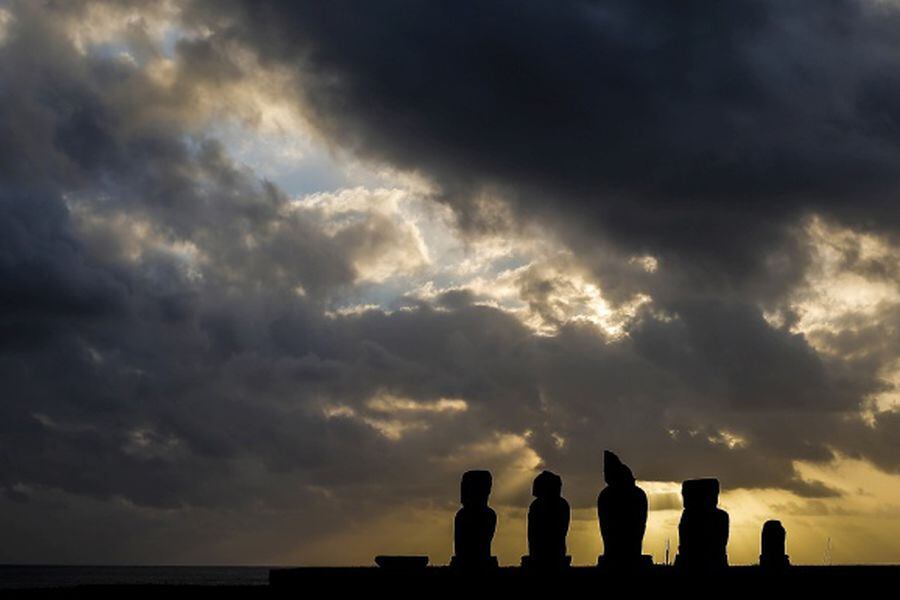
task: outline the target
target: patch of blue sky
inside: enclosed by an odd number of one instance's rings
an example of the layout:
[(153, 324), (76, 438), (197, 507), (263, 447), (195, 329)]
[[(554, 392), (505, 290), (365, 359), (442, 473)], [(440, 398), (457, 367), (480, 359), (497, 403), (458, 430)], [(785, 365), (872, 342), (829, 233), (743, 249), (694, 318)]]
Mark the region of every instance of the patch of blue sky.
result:
[(164, 31), (161, 40), (160, 47), (160, 51), (163, 56), (170, 59), (175, 56), (178, 42), (186, 36), (184, 29), (178, 26), (171, 26)]
[(385, 185), (384, 179), (373, 170), (369, 170), (357, 165), (351, 165), (326, 147), (295, 132), (258, 132), (236, 121), (219, 121), (209, 128), (209, 134), (220, 140), (235, 160), (249, 167), (259, 176), (272, 182), (293, 198), (320, 192), (332, 192), (350, 187), (361, 186), (371, 188)]
[(334, 304), (339, 307), (344, 307), (356, 305), (374, 305), (385, 311), (394, 311), (411, 304), (409, 293), (414, 286), (414, 282), (404, 277), (396, 277), (379, 283), (367, 282), (358, 284), (355, 288), (351, 297), (344, 297)]
[(130, 45), (123, 41), (106, 41), (89, 44), (88, 48), (88, 52), (91, 56), (108, 60), (120, 60), (124, 57), (128, 58), (136, 64), (139, 64), (136, 57), (132, 52)]

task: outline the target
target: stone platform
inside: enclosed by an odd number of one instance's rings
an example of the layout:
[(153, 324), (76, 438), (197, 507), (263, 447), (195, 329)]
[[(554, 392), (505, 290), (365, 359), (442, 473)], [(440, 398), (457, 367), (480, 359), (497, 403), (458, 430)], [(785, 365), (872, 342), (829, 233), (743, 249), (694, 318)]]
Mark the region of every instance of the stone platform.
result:
[(310, 567), (275, 569), (270, 571), (270, 587), (302, 597), (305, 591), (318, 596), (323, 592), (345, 595), (406, 597), (413, 598), (451, 597), (472, 600), (479, 598), (547, 598), (560, 599), (597, 598), (611, 592), (628, 592), (638, 597), (667, 593), (687, 594), (692, 597), (752, 597), (766, 594), (815, 594), (819, 597), (830, 598), (876, 591), (889, 597), (900, 588), (900, 566), (795, 566), (783, 571), (771, 572), (756, 566), (731, 567), (714, 575), (685, 574), (670, 566), (654, 565), (637, 574), (619, 573), (596, 567), (574, 567), (551, 573), (536, 572), (518, 567), (501, 567), (488, 572), (468, 573), (442, 566), (407, 569), (380, 569), (376, 567), (342, 568), (314, 568)]

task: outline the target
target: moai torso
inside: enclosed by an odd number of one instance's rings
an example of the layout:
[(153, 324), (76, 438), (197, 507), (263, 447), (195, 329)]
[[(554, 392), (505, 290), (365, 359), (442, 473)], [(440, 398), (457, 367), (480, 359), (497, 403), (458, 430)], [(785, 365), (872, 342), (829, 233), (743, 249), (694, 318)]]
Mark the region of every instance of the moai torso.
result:
[(491, 557), (491, 545), (496, 526), (496, 514), (489, 506), (463, 506), (456, 514), (454, 521), (454, 547), (456, 556), (463, 560), (484, 560)]
[(713, 566), (727, 566), (727, 545), (729, 530), (729, 518), (726, 512), (717, 507), (710, 510), (684, 509), (679, 525), (679, 553), (688, 559), (699, 564)]
[(533, 501), (528, 511), (528, 541), (529, 555), (536, 559), (560, 559), (566, 555), (566, 537), (569, 525), (570, 515), (570, 508), (568, 502), (560, 497), (555, 498), (539, 498)]
[(609, 486), (600, 492), (597, 504), (601, 535), (604, 543), (604, 555), (613, 558), (640, 558), (642, 550), (642, 542), (646, 526), (648, 506), (646, 494), (634, 484), (626, 486)]

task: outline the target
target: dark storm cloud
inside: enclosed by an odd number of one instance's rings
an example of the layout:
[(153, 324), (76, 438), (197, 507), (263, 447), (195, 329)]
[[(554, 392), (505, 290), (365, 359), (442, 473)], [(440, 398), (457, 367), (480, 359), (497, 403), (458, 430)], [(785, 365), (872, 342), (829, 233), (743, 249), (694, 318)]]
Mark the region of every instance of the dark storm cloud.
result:
[[(82, 4), (43, 5), (13, 2), (15, 21), (0, 53), (0, 205), (0, 493), (11, 510), (2, 512), (31, 557), (46, 557), (38, 541), (45, 514), (60, 522), (62, 556), (75, 556), (88, 531), (70, 515), (86, 515), (148, 540), (141, 546), (105, 533), (106, 556), (165, 557), (158, 535), (208, 549), (229, 539), (252, 540), (251, 548), (290, 549), (293, 537), (341, 530), (405, 502), (453, 505), (457, 470), (480, 463), (502, 472), (516, 457), (476, 452), (495, 433), (521, 435), (548, 465), (564, 474), (574, 506), (592, 505), (600, 479), (598, 459), (606, 446), (621, 450), (641, 478), (671, 480), (702, 474), (719, 475), (726, 487), (781, 487), (805, 496), (829, 496), (836, 491), (797, 475), (794, 460), (829, 461), (837, 451), (897, 471), (896, 413), (883, 413), (869, 426), (858, 415), (897, 350), (875, 326), (820, 337), (821, 354), (805, 338), (764, 321), (757, 302), (779, 303), (808, 263), (795, 217), (809, 209), (890, 231), (896, 224), (889, 210), (897, 148), (892, 118), (893, 15), (870, 18), (860, 4), (742, 2), (725, 5), (637, 2), (546, 4), (343, 3), (210, 5), (196, 7), (182, 26), (208, 26), (209, 35), (173, 46), (174, 80), (164, 85), (146, 73), (141, 62), (160, 55), (138, 22), (130, 27), (126, 43), (136, 62), (73, 47), (62, 21), (79, 17)], [(462, 215), (484, 185), (503, 190), (519, 215), (590, 235), (568, 239), (604, 278), (654, 296), (618, 341), (591, 326), (561, 323), (558, 335), (537, 336), (510, 312), (473, 304), (477, 294), (462, 288), (397, 309), (329, 317), (337, 298), (353, 292), (358, 260), (407, 242), (378, 215), (332, 236), (314, 210), (299, 209), (276, 187), (233, 161), (219, 142), (204, 135), (201, 99), (257, 79), (233, 56), (235, 49), (257, 51), (267, 65), (296, 68), (299, 99), (331, 142), (435, 179)], [(371, 406), (372, 397), (386, 392), (422, 403), (462, 397), (469, 410), (425, 417)], [(534, 313), (551, 315), (554, 283), (528, 271), (516, 284)], [(659, 275), (616, 263), (636, 250), (662, 257)], [(845, 266), (893, 278), (891, 260), (868, 262), (848, 249)], [(161, 514), (171, 515), (174, 533), (159, 534)], [(408, 427), (397, 440), (384, 434), (384, 427)], [(878, 323), (896, 322), (887, 309)]]
[[(354, 272), (340, 248), (304, 219), (287, 211), (283, 193), (232, 166), (216, 143), (186, 136), (176, 123), (152, 119), (152, 105), (132, 101), (141, 89), (159, 93), (140, 71), (111, 59), (82, 57), (67, 42), (62, 27), (36, 5), (16, 4), (16, 30), (1, 51), (0, 66), (6, 82), (0, 101), (4, 144), (0, 230), (3, 330), (0, 369), (8, 385), (2, 407), (4, 460), (0, 480), (9, 491), (17, 484), (52, 487), (102, 497), (122, 496), (141, 505), (166, 506), (240, 501), (239, 484), (227, 495), (206, 485), (229, 469), (224, 462), (248, 446), (240, 441), (254, 431), (243, 415), (247, 400), (228, 388), (213, 396), (230, 367), (229, 358), (260, 342), (257, 319), (272, 301), (291, 313), (295, 330), (305, 336), (320, 318), (289, 291), (301, 284), (313, 304), (330, 288), (350, 283)], [(163, 243), (190, 240), (214, 263), (198, 280), (175, 253), (150, 247), (136, 260), (129, 260), (127, 248), (139, 234), (130, 225), (138, 224)], [(254, 411), (259, 419), (291, 420)], [(270, 285), (266, 298), (251, 290)], [(250, 237), (252, 248), (234, 245)]]
[[(612, 2), (466, 4), (453, 2), (201, 3), (193, 17), (215, 23), (222, 38), (242, 41), (268, 63), (296, 71), (298, 97), (326, 135), (364, 155), (432, 176), (464, 220), (477, 209), (478, 189), (499, 190), (518, 217), (538, 218), (578, 233), (567, 241), (610, 287), (649, 292), (657, 306), (679, 317), (675, 326), (650, 320), (630, 333), (647, 358), (642, 373), (660, 368), (680, 375), (691, 391), (672, 405), (699, 403), (694, 414), (725, 426), (731, 409), (736, 429), (758, 429), (759, 442), (786, 455), (826, 460), (842, 413), (858, 411), (868, 396), (886, 388), (878, 374), (897, 354), (888, 350), (866, 363), (819, 356), (802, 336), (775, 329), (763, 319), (759, 305), (785, 308), (787, 295), (802, 281), (810, 261), (803, 218), (813, 213), (896, 240), (899, 145), (895, 130), (900, 14), (887, 4), (844, 0), (788, 3), (753, 0), (712, 6), (705, 2)], [(661, 259), (661, 275), (647, 278), (603, 263), (610, 251), (650, 253)], [(787, 443), (789, 425), (804, 413), (821, 415), (823, 430)], [(539, 311), (552, 281), (523, 282), (522, 295)], [(781, 476), (793, 470), (769, 465), (743, 472)], [(772, 410), (784, 414), (757, 424), (746, 412)], [(855, 266), (887, 274), (888, 262)], [(596, 395), (605, 396), (612, 382), (604, 380)]]
[(894, 232), (898, 224), (894, 202), (900, 146), (896, 130), (900, 57), (896, 42), (900, 26), (897, 11), (883, 4), (844, 0), (787, 3), (751, 0), (712, 6), (705, 2), (623, 1), (598, 2), (493, 2), (487, 5), (452, 2), (245, 2), (204, 4), (201, 17), (223, 24), (223, 35), (241, 38), (271, 63), (296, 68), (299, 93), (318, 125), (331, 137), (361, 153), (434, 176), (458, 208), (470, 212), (468, 192), (486, 185), (499, 185), (516, 204), (520, 214), (567, 220), (588, 236), (600, 233), (634, 251), (653, 253), (682, 268), (714, 273), (711, 281), (738, 286), (747, 279), (776, 277), (765, 264), (766, 253), (791, 244), (789, 225), (809, 209), (836, 215), (849, 222)]
[[(515, 319), (495, 311), (430, 319), (427, 312), (397, 328), (378, 316), (334, 321), (323, 314), (331, 295), (353, 283), (355, 254), (375, 255), (386, 250), (391, 229), (378, 219), (329, 236), (322, 232), (315, 214), (294, 208), (282, 192), (229, 160), (218, 143), (195, 132), (191, 116), (198, 87), (218, 86), (213, 68), (194, 68), (193, 62), (216, 50), (197, 52), (198, 43), (177, 45), (177, 79), (167, 90), (136, 66), (102, 53), (81, 54), (70, 44), (58, 13), (24, 2), (15, 6), (15, 29), (0, 50), (0, 71), (17, 85), (2, 88), (4, 146), (0, 275), (3, 312), (0, 372), (4, 386), (0, 488), (9, 499), (32, 504), (37, 528), (44, 493), (83, 497), (161, 509), (196, 507), (227, 510), (258, 504), (281, 509), (306, 500), (311, 485), (335, 495), (333, 503), (312, 503), (310, 510), (330, 511), (344, 525), (352, 521), (344, 501), (390, 504), (403, 474), (418, 472), (419, 497), (452, 498), (453, 481), (433, 468), (424, 473), (416, 449), (433, 458), (502, 426), (494, 414), (486, 426), (456, 429), (398, 444), (352, 414), (328, 419), (323, 410), (332, 404), (352, 407), (367, 418), (375, 418), (362, 404), (384, 387), (427, 400), (472, 391), (485, 401), (498, 386), (483, 369), (461, 378), (462, 365), (448, 366), (448, 343), (469, 347), (478, 330), (488, 331), (494, 353), (529, 334)], [(510, 374), (519, 366), (512, 357), (502, 363)], [(310, 513), (308, 530), (320, 517)], [(406, 350), (390, 349), (401, 339)]]

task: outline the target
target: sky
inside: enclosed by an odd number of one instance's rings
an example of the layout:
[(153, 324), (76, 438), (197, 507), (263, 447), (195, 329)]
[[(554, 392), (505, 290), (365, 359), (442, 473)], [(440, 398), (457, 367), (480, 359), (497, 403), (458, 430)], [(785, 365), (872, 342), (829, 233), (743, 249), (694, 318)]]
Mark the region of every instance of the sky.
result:
[(681, 480), (712, 475), (722, 482), (720, 505), (731, 514), (730, 561), (755, 563), (763, 521), (782, 519), (793, 563), (900, 563), (900, 4), (887, 0), (815, 0), (490, 2), (169, 0), (154, 2), (2, 0), (0, 4), (0, 554), (0, 563), (363, 565), (378, 553), (427, 554), (438, 564), (449, 561), (460, 473), (478, 467), (494, 472), (491, 503), (500, 517), (493, 549), (504, 565), (526, 553), (525, 519), (533, 477), (545, 468), (560, 474), (573, 514), (568, 547), (576, 564), (592, 564), (603, 550), (595, 517), (604, 449), (614, 450), (632, 469), (651, 502), (644, 550), (660, 561), (676, 553)]

